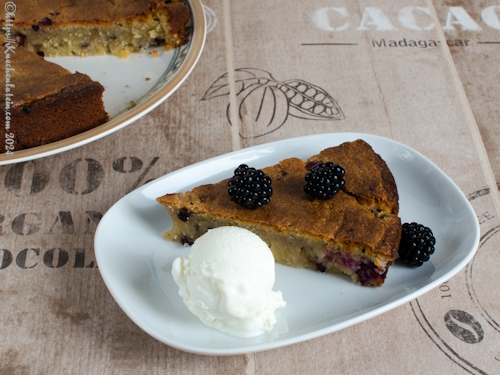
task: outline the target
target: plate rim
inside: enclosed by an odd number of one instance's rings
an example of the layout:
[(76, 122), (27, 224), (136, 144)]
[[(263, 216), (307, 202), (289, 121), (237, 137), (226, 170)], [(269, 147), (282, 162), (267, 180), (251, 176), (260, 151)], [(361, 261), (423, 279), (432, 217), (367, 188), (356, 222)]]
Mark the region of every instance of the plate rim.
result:
[(278, 146), (282, 143), (318, 138), (337, 136), (356, 139), (362, 139), (373, 138), (391, 143), (410, 150), (429, 163), (450, 183), (461, 193), (460, 198), (464, 202), (469, 214), (476, 218), (474, 209), (461, 190), (447, 174), (428, 158), (416, 150), (395, 140), (377, 135), (365, 133), (349, 132), (333, 132), (289, 138), (241, 149), (210, 158), (184, 167), (166, 174), (152, 181), (129, 193), (113, 204), (103, 216), (96, 230), (94, 238), (94, 249), (99, 271), (111, 295), (126, 314), (137, 326), (152, 337), (165, 344), (180, 350), (194, 354), (214, 356), (226, 356), (260, 352), (284, 347), (317, 338), (349, 327), (375, 317), (413, 300), (433, 289), (462, 270), (477, 252), (480, 239), (480, 227), (478, 221), (474, 220), (474, 233), (475, 237), (471, 248), (465, 257), (454, 267), (448, 272), (426, 285), (403, 297), (361, 315), (336, 324), (284, 340), (259, 343), (249, 347), (241, 347), (222, 349), (198, 348), (169, 339), (157, 333), (141, 323), (134, 312), (130, 310), (114, 289), (105, 269), (101, 267), (102, 261), (100, 246), (98, 244), (98, 237), (109, 212), (122, 201), (135, 194), (139, 194), (148, 187), (174, 175), (203, 164), (243, 153), (274, 146)]
[(90, 143), (104, 137), (129, 125), (151, 111), (166, 100), (170, 95), (174, 93), (190, 74), (196, 65), (200, 57), (204, 47), (206, 39), (206, 20), (201, 0), (187, 0), (192, 11), (193, 31), (191, 42), (191, 46), (184, 61), (178, 70), (168, 82), (160, 89), (150, 97), (129, 110), (105, 123), (83, 133), (48, 144), (24, 150), (15, 151), (13, 155), (0, 154), (0, 166), (5, 165), (29, 161), (61, 153)]

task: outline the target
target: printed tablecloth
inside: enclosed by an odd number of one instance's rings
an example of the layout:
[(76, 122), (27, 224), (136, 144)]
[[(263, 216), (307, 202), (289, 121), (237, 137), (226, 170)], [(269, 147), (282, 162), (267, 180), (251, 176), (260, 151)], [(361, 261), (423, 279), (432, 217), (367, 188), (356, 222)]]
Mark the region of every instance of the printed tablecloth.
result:
[[(208, 37), (200, 61), (185, 83), (164, 103), (133, 124), (96, 142), (58, 155), (0, 168), (0, 299), (0, 374), (307, 374), (330, 373), (377, 374), (500, 374), (500, 296), (497, 285), (500, 263), (499, 243), (500, 235), (498, 181), (500, 177), (500, 3), (496, 1), (457, 1), (333, 0), (283, 1), (205, 0)], [(359, 132), (375, 134), (397, 140), (421, 152), (452, 178), (473, 205), (481, 227), (480, 248), (472, 261), (453, 278), (419, 298), (378, 317), (324, 337), (275, 350), (228, 357), (210, 357), (184, 353), (160, 343), (139, 329), (122, 311), (110, 295), (97, 269), (93, 246), (94, 230), (105, 212), (125, 194), (151, 180), (187, 165), (242, 148), (287, 138), (330, 132)], [(306, 88), (302, 97), (276, 90), (282, 82)], [(328, 108), (319, 114), (304, 102), (317, 94)], [(211, 89), (223, 80), (232, 88), (228, 95), (216, 96)], [(244, 90), (245, 81), (256, 75), (264, 82), (255, 90)]]

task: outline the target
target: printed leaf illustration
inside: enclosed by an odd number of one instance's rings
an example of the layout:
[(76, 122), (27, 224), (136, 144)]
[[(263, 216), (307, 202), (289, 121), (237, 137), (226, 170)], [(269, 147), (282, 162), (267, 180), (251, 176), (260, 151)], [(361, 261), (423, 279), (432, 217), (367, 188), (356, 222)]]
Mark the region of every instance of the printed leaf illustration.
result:
[[(274, 81), (270, 73), (259, 69), (247, 68), (243, 68), (241, 69), (236, 69), (235, 72), (236, 93), (237, 95), (247, 87), (254, 84), (264, 84), (272, 80)], [(228, 73), (221, 76), (214, 82), (203, 96), (201, 100), (208, 100), (220, 96), (229, 95), (229, 84)]]
[(210, 87), (205, 93), (201, 99), (202, 100), (206, 100), (215, 98), (220, 96), (229, 95), (230, 89), (229, 84), (228, 75), (226, 72), (225, 74), (219, 77)]
[(269, 72), (263, 70), (251, 68), (244, 68), (240, 69), (235, 69), (235, 77), (236, 95), (238, 95), (243, 91), (250, 85), (266, 85), (272, 82), (276, 82)]
[[(269, 72), (254, 68), (242, 68), (234, 70), (235, 90), (238, 101), (238, 113), (240, 121), (244, 126), (240, 135), (244, 138), (254, 138), (267, 134), (280, 128), (286, 121), (289, 115), (308, 120), (339, 120), (344, 119), (344, 114), (333, 97), (320, 87), (299, 79), (295, 79), (282, 82), (276, 80)], [(201, 100), (206, 100), (227, 95), (231, 92), (227, 73), (218, 78), (211, 86), (203, 96)], [(227, 118), (231, 124), (230, 108), (230, 103), (227, 108)]]
[(239, 81), (249, 79), (262, 79), (273, 80), (274, 82), (274, 79), (270, 73), (264, 70), (253, 68), (240, 68), (235, 70), (235, 81)]

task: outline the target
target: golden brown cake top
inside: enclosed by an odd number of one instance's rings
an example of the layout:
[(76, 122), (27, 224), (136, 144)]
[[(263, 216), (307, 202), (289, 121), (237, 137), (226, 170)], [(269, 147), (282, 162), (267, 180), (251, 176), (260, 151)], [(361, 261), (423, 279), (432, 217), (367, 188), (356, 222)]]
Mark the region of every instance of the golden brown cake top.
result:
[[(10, 72), (10, 83), (16, 87), (10, 87), (11, 98), (14, 106), (28, 104), (33, 101), (45, 98), (45, 97), (55, 95), (65, 88), (83, 83), (93, 82), (87, 75), (77, 73), (73, 74), (69, 71), (53, 63), (46, 61), (41, 57), (23, 47), (16, 46), (14, 53), (9, 53), (11, 62), (11, 68), (16, 69)], [(6, 53), (0, 53), (0, 86), (5, 88), (6, 80)], [(0, 92), (0, 102), (5, 104), (5, 89)], [(3, 37), (1, 37), (0, 42), (3, 46)]]
[(392, 174), (386, 164), (379, 155), (374, 152), (370, 145), (362, 140), (357, 140), (353, 142), (347, 142), (335, 147), (329, 148), (322, 151), (318, 154), (308, 159), (308, 163), (324, 161), (331, 161), (342, 166), (346, 174), (344, 191), (352, 195), (370, 200), (374, 199), (388, 208), (393, 214), (397, 215), (399, 209), (397, 188)]
[[(168, 194), (157, 199), (159, 203), (176, 208), (185, 208), (191, 211), (219, 217), (229, 221), (233, 220), (271, 227), (278, 231), (303, 233), (326, 240), (331, 240), (358, 246), (363, 245), (372, 255), (383, 255), (390, 260), (395, 258), (401, 233), (401, 223), (397, 215), (389, 211), (383, 215), (377, 215), (369, 201), (363, 198), (358, 198), (351, 192), (372, 190), (370, 196), (382, 202), (387, 196), (394, 200), (394, 191), (397, 199), (389, 203), (397, 213), (398, 207), (396, 186), (393, 179), (387, 179), (385, 168), (390, 172), (384, 162), (374, 157), (375, 153), (363, 141), (340, 145), (340, 149), (348, 152), (342, 161), (347, 165), (345, 179), (347, 190), (342, 190), (331, 199), (326, 201), (316, 200), (304, 193), (305, 175), (308, 171), (305, 162), (296, 158), (287, 159), (274, 166), (262, 169), (272, 180), (273, 194), (269, 204), (255, 210), (248, 210), (231, 201), (227, 191), (227, 180), (211, 185), (203, 185), (185, 194)], [(369, 177), (369, 184), (364, 183), (358, 188), (357, 184), (365, 173), (378, 175), (379, 183), (375, 184)], [(329, 157), (336, 153), (328, 149), (320, 153), (322, 160), (337, 162)], [(363, 148), (365, 157), (352, 159), (349, 155), (358, 148)], [(355, 162), (362, 163), (361, 172), (357, 173), (352, 169)], [(384, 170), (383, 177), (380, 168)], [(389, 188), (387, 192), (383, 187)]]
[[(171, 15), (170, 19), (171, 23), (181, 17), (183, 26), (187, 18), (187, 10), (185, 6), (176, 0), (167, 1), (161, 0), (46, 0), (17, 0), (15, 3), (17, 8), (15, 15), (14, 25), (17, 27), (33, 27), (55, 26), (59, 24), (76, 23), (106, 23), (120, 21), (150, 15), (153, 9), (165, 9)], [(0, 22), (5, 22), (4, 18)]]

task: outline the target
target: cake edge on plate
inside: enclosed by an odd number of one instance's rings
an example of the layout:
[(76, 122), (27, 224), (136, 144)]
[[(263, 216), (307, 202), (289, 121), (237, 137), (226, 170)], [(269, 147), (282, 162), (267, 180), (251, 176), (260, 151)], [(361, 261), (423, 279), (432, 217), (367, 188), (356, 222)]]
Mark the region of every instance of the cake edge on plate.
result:
[[(9, 117), (3, 116), (0, 122), (0, 138), (13, 140), (10, 149), (0, 148), (0, 154), (9, 151), (17, 151), (47, 144), (73, 136), (94, 128), (106, 122), (109, 118), (102, 101), (103, 86), (86, 75), (77, 72), (73, 74), (67, 70), (42, 58), (22, 47), (17, 47), (9, 57), (14, 70), (6, 72), (6, 54), (0, 54), (0, 83), (5, 87), (7, 83), (16, 84), (12, 91), (14, 95), (7, 102), (5, 90), (0, 96), (0, 109), (4, 114), (8, 109)], [(0, 44), (8, 43), (1, 35)]]

